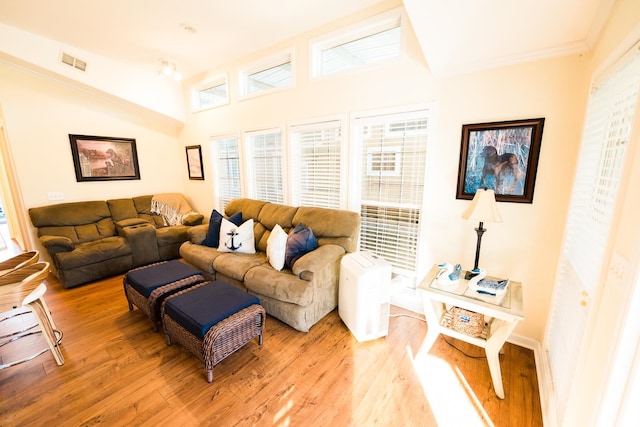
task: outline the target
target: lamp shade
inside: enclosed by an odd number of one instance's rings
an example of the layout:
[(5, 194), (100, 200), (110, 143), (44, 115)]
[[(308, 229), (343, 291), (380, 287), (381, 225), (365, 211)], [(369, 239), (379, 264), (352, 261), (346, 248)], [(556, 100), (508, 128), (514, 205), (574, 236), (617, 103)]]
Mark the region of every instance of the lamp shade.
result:
[(470, 205), (462, 214), (462, 219), (475, 220), (482, 222), (502, 222), (502, 219), (497, 207), (494, 190), (478, 189)]

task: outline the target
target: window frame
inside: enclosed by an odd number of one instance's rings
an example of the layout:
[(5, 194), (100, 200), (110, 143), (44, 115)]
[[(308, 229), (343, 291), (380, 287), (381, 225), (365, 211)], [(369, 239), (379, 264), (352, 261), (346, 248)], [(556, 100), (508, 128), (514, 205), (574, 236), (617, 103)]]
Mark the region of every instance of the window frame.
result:
[(336, 115), (287, 123), (287, 148), (288, 152), (287, 167), (289, 185), (287, 189), (290, 196), (289, 201), (296, 205), (300, 204), (302, 199), (300, 189), (296, 188), (300, 183), (300, 177), (296, 170), (302, 160), (297, 158), (298, 153), (296, 148), (294, 139), (297, 134), (312, 131), (316, 131), (326, 129), (332, 129), (336, 127), (340, 129), (340, 151), (341, 161), (339, 173), (339, 180), (341, 184), (339, 198), (339, 206), (334, 209), (345, 209), (348, 195), (347, 174), (349, 164), (348, 135), (348, 115)]
[[(209, 77), (195, 84), (190, 87), (191, 97), (191, 111), (195, 113), (230, 104), (230, 90), (229, 81), (227, 73), (218, 75)], [(225, 99), (217, 103), (203, 106), (200, 101), (200, 94), (205, 91), (222, 85), (226, 85), (226, 95)]]
[[(405, 50), (404, 35), (405, 31), (404, 26), (405, 19), (402, 12), (402, 8), (398, 8), (366, 20), (317, 37), (309, 41), (309, 77), (311, 81), (356, 71), (388, 62), (397, 60), (403, 56)], [(322, 53), (327, 50), (361, 39), (373, 36), (379, 33), (395, 28), (400, 27), (399, 54), (379, 61), (329, 73), (322, 73)]]
[(211, 168), (214, 185), (213, 191), (214, 205), (218, 208), (220, 212), (224, 212), (225, 205), (223, 202), (224, 197), (223, 191), (226, 187), (222, 182), (222, 169), (220, 165), (221, 159), (219, 145), (219, 141), (234, 139), (237, 145), (238, 155), (238, 176), (240, 197), (246, 193), (245, 188), (246, 178), (243, 170), (245, 161), (243, 154), (242, 140), (238, 132), (230, 133), (214, 135), (209, 138), (211, 157), (211, 163), (216, 166)]
[[(274, 203), (288, 203), (288, 197), (287, 167), (288, 161), (286, 150), (286, 136), (284, 127), (272, 127), (268, 128), (244, 131), (242, 135), (242, 161), (244, 162), (245, 178), (246, 176), (245, 185), (247, 197), (257, 199), (268, 201)], [(263, 135), (268, 135), (271, 134), (279, 134), (280, 140), (280, 162), (279, 166), (280, 182), (279, 194), (275, 195), (281, 199), (274, 200), (258, 195), (256, 176), (257, 167), (254, 162), (255, 158), (255, 149), (252, 138)]]
[[(289, 48), (268, 56), (249, 64), (238, 71), (238, 87), (239, 93), (238, 100), (250, 99), (255, 97), (293, 88), (296, 86), (296, 75), (295, 52), (295, 48)], [(291, 81), (289, 84), (259, 91), (253, 93), (249, 93), (249, 77), (260, 72), (268, 70), (287, 63), (291, 63)]]

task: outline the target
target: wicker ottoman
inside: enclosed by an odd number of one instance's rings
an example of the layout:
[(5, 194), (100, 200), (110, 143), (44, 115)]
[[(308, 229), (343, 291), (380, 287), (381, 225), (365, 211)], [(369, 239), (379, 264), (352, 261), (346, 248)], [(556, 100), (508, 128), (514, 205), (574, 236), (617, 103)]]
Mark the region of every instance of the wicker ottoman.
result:
[(127, 299), (130, 312), (136, 306), (151, 319), (154, 331), (158, 332), (158, 327), (161, 322), (160, 313), (161, 304), (166, 297), (176, 292), (192, 286), (205, 280), (200, 271), (178, 260), (172, 260), (152, 264), (131, 270), (125, 274), (123, 281), (125, 295)]
[(168, 345), (172, 345), (172, 340), (179, 343), (204, 363), (208, 382), (213, 382), (213, 367), (229, 355), (257, 337), (261, 347), (266, 314), (264, 309), (257, 298), (231, 285), (221, 281), (202, 283), (167, 297), (161, 308), (161, 315)]

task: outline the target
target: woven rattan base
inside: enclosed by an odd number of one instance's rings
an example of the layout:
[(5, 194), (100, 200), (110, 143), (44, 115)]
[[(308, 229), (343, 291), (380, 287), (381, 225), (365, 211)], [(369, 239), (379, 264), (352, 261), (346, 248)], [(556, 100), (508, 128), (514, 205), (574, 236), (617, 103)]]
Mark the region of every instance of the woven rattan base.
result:
[[(177, 292), (188, 288), (205, 280), (203, 276), (199, 274), (194, 275), (159, 287), (153, 290), (148, 298), (147, 298), (131, 286), (127, 281), (126, 274), (123, 280), (124, 291), (128, 302), (129, 310), (133, 310), (134, 305), (149, 317), (152, 323), (153, 329), (156, 333), (161, 323), (160, 311), (160, 307), (165, 298)], [(151, 266), (145, 266), (138, 269), (148, 268)]]
[(168, 298), (162, 306), (162, 322), (167, 338), (167, 345), (171, 345), (174, 341), (180, 344), (204, 363), (208, 382), (213, 382), (213, 367), (225, 358), (255, 338), (258, 338), (258, 343), (261, 347), (264, 328), (266, 313), (261, 305), (255, 304), (241, 310), (212, 326), (207, 332), (202, 340), (192, 334), (172, 318), (164, 313), (164, 308), (166, 301), (185, 292), (181, 291)]

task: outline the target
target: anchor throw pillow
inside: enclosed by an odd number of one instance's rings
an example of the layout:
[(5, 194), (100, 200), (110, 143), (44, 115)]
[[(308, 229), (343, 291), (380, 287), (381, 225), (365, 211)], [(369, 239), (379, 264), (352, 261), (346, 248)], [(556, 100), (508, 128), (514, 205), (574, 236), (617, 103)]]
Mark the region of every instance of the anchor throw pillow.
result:
[[(216, 248), (219, 246), (220, 236), (220, 228), (222, 219), (224, 218), (223, 215), (216, 210), (213, 210), (209, 221), (209, 225), (207, 235), (205, 239), (202, 243), (203, 245)], [(238, 226), (242, 225), (242, 212), (238, 212), (227, 219)]]
[(251, 218), (238, 227), (227, 219), (223, 218), (221, 222), (220, 231), (220, 238), (218, 251), (223, 252), (232, 252), (250, 254), (255, 254), (254, 229), (254, 222)]

